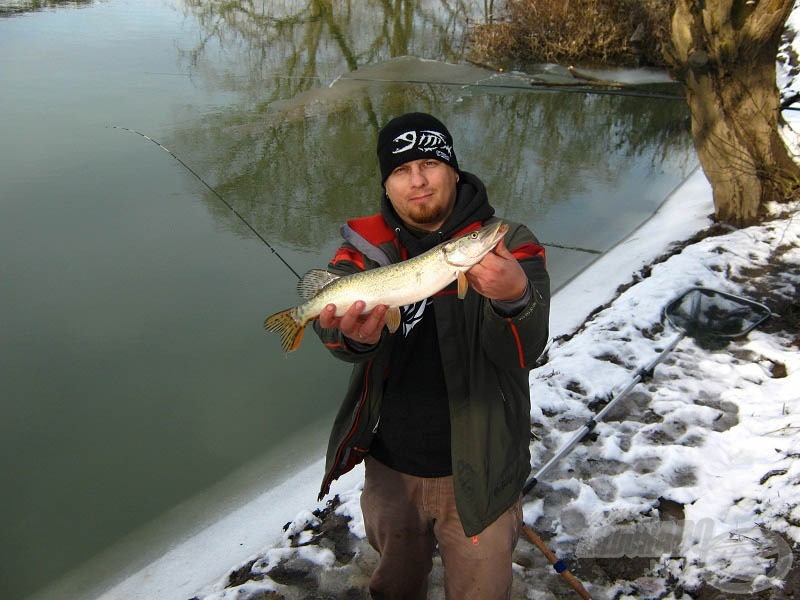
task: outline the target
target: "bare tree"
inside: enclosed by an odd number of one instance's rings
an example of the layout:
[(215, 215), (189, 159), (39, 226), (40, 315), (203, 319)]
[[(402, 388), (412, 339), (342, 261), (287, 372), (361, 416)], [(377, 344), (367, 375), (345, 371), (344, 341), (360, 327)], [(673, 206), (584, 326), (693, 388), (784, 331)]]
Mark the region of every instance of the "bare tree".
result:
[(733, 225), (742, 226), (756, 222), (763, 217), (765, 204), (772, 201), (783, 202), (795, 191), (800, 181), (800, 169), (791, 156), (779, 132), (780, 112), (780, 96), (776, 81), (776, 59), (782, 34), (795, 0), (675, 0), (670, 36), (664, 47), (664, 54), (673, 76), (683, 84), (691, 114), (692, 131), (701, 165), (712, 186), (716, 219)]

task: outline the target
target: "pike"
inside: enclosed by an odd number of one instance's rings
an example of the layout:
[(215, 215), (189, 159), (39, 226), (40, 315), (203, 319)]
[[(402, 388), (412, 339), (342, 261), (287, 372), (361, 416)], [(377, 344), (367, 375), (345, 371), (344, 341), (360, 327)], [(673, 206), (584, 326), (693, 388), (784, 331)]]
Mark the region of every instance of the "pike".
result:
[(365, 304), (365, 313), (380, 305), (387, 305), (386, 326), (392, 333), (398, 329), (401, 321), (400, 307), (420, 301), (433, 295), (454, 281), (458, 280), (458, 297), (463, 300), (468, 288), (465, 272), (484, 258), (499, 242), (508, 231), (508, 225), (500, 221), (440, 244), (418, 256), (404, 261), (344, 276), (337, 276), (322, 269), (314, 269), (305, 274), (298, 283), (298, 292), (307, 302), (266, 317), (263, 328), (280, 334), (283, 349), (289, 353), (299, 347), (307, 324), (317, 318), (325, 306), (333, 303), (336, 307), (336, 316), (342, 316), (355, 301), (362, 300)]

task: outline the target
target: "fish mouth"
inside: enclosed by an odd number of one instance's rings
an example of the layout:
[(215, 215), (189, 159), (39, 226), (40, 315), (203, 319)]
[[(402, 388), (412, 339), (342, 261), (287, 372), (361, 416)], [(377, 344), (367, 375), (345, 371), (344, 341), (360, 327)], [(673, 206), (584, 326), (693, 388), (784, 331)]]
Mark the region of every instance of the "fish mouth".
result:
[(499, 221), (489, 233), (489, 238), (490, 236), (491, 240), (492, 249), (502, 239), (509, 230), (509, 226), (505, 222)]
[(497, 223), (466, 234), (462, 237), (472, 236), (476, 236), (478, 242), (483, 249), (482, 251), (471, 256), (457, 256), (458, 252), (448, 256), (446, 260), (450, 264), (457, 267), (470, 267), (479, 262), (496, 246), (509, 230), (509, 225), (499, 220)]
[(489, 227), (485, 227), (481, 230), (477, 230), (482, 242), (482, 243), (488, 246), (486, 253), (490, 252), (501, 240), (509, 230), (509, 226), (503, 221), (500, 221)]

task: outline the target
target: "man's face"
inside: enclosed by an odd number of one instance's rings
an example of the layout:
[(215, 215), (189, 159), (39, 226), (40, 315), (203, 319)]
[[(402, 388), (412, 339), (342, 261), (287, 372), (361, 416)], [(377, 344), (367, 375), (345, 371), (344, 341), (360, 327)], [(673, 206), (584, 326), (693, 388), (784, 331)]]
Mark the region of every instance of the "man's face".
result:
[(429, 231), (437, 231), (452, 212), (456, 197), (457, 172), (449, 164), (433, 159), (419, 159), (402, 164), (390, 173), (384, 184), (386, 193), (393, 207), (403, 221), (415, 227)]

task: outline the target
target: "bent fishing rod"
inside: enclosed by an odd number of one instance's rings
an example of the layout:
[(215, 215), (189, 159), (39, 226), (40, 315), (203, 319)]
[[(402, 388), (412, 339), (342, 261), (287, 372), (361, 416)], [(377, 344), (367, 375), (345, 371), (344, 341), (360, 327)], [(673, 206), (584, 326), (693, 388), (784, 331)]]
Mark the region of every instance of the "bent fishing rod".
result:
[(264, 243), (271, 252), (299, 279), (301, 279), (300, 275), (280, 254), (234, 207), (214, 188), (204, 180), (201, 176), (179, 157), (158, 141), (145, 134), (131, 128), (120, 126), (111, 126), (111, 128), (126, 131), (137, 135), (153, 143), (166, 152), (188, 171), (220, 200), (250, 231), (254, 233), (259, 240)]

